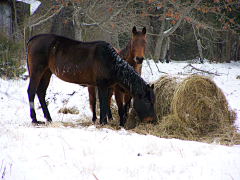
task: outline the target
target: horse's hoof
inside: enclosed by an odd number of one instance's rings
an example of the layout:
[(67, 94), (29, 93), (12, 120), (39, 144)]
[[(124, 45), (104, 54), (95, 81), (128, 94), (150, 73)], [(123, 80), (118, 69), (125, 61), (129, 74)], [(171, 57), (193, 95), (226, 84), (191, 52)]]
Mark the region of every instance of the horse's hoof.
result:
[(39, 122), (38, 124), (38, 121), (32, 121), (32, 125), (34, 126), (38, 126)]
[(49, 121), (48, 119), (46, 122), (46, 125), (48, 125), (52, 124), (52, 120)]
[(39, 123), (36, 119), (37, 118), (33, 118), (32, 120), (32, 124), (35, 125)]
[(32, 124), (35, 126), (41, 125), (46, 123), (44, 122), (35, 120), (31, 122), (33, 123)]

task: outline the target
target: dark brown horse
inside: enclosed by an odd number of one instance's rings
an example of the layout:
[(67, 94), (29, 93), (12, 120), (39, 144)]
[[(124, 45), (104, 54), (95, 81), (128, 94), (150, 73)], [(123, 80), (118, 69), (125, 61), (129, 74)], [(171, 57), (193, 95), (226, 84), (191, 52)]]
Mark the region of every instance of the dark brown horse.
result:
[[(136, 27), (134, 26), (132, 30), (132, 37), (125, 47), (118, 51), (117, 52), (121, 57), (122, 58), (132, 66), (136, 72), (138, 72), (141, 76), (141, 66), (138, 66), (143, 63), (146, 47), (146, 27), (143, 28), (142, 31), (137, 31)], [(111, 109), (110, 111), (111, 98), (114, 90), (115, 96), (116, 102), (118, 107), (118, 111), (120, 118), (120, 126), (124, 126), (125, 121), (127, 117), (128, 107), (130, 107), (131, 99), (132, 99), (132, 95), (123, 89), (120, 85), (117, 85), (113, 87), (113, 91), (109, 91), (108, 106), (108, 118), (110, 119), (112, 118)], [(88, 86), (90, 106), (93, 112), (93, 118), (97, 118), (96, 117), (95, 107), (96, 105), (96, 93), (95, 88), (96, 87)]]
[(127, 63), (119, 56), (111, 45), (103, 41), (87, 42), (83, 42), (52, 34), (43, 34), (32, 37), (28, 42), (27, 49), (28, 68), (30, 79), (28, 90), (28, 94), (30, 107), (30, 114), (33, 123), (38, 123), (34, 107), (34, 99), (36, 92), (37, 94), (45, 117), (50, 123), (52, 119), (48, 110), (45, 99), (46, 92), (52, 73), (53, 73), (59, 78), (65, 81), (82, 85), (90, 85), (98, 88), (98, 93), (100, 104), (100, 124), (107, 124), (107, 112), (108, 90), (115, 85), (118, 84), (134, 96), (134, 105), (139, 117), (143, 121), (153, 120), (154, 110), (153, 104), (155, 99), (153, 91), (153, 86), (148, 85), (131, 66)]

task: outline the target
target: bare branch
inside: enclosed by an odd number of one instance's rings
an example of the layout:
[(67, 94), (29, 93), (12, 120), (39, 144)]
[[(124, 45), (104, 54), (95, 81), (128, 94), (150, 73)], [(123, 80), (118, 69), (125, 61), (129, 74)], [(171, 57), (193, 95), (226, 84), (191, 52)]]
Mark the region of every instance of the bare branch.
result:
[(197, 68), (193, 66), (191, 65), (193, 64), (188, 64), (188, 65), (183, 68), (185, 68), (189, 66), (193, 69), (201, 72), (213, 75), (220, 76), (219, 74), (210, 72), (208, 71), (202, 70)]
[(88, 18), (94, 22), (95, 23), (87, 24), (88, 23), (83, 23), (83, 26), (98, 26), (102, 24), (106, 23), (110, 21), (122, 11), (131, 1), (132, 0), (128, 0), (127, 2), (118, 9), (118, 11), (114, 11), (113, 14), (104, 20), (98, 23), (95, 21), (89, 16), (88, 17), (88, 13), (87, 16)]
[[(59, 13), (64, 7), (65, 6), (60, 6), (60, 9), (59, 9), (50, 16), (49, 16), (46, 18), (34, 24), (28, 26), (31, 28), (41, 24), (41, 23), (45, 22), (53, 17)], [(40, 19), (43, 17), (38, 18)], [(46, 15), (47, 14), (43, 15), (46, 16)]]

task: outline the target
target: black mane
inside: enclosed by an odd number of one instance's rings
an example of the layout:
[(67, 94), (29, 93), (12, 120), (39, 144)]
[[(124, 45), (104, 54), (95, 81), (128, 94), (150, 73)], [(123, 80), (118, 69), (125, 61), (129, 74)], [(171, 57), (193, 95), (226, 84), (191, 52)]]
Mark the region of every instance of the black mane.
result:
[(131, 40), (130, 40), (125, 47), (121, 49), (119, 53), (120, 53), (120, 56), (124, 59), (126, 59), (128, 54), (130, 50), (130, 46)]
[(147, 84), (133, 68), (131, 65), (130, 65), (118, 55), (114, 48), (110, 45), (108, 45), (107, 49), (108, 53), (115, 63), (115, 69), (117, 73), (117, 78), (118, 76), (119, 81), (123, 83), (123, 85), (127, 87), (131, 93), (136, 94), (144, 94)]

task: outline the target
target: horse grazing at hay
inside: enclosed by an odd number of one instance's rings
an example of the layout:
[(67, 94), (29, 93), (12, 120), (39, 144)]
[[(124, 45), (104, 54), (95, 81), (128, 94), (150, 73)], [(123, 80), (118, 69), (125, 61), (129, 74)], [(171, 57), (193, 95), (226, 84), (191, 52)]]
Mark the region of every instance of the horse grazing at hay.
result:
[[(132, 66), (136, 72), (138, 72), (141, 76), (141, 66), (138, 65), (143, 63), (146, 47), (146, 27), (143, 28), (142, 31), (137, 31), (136, 27), (134, 26), (132, 30), (132, 37), (130, 41), (128, 42), (126, 46), (118, 51), (117, 52), (120, 56), (122, 58)], [(108, 106), (108, 119), (112, 119), (112, 114), (110, 109), (111, 99), (114, 90), (114, 92), (116, 101), (118, 108), (118, 113), (120, 117), (120, 126), (124, 126), (127, 116), (128, 107), (130, 107), (131, 99), (132, 99), (132, 95), (125, 90), (118, 84), (113, 87), (113, 91), (109, 91)], [(93, 114), (93, 121), (97, 120), (96, 119), (96, 113), (95, 109), (96, 103), (96, 91), (95, 87), (91, 86), (88, 86), (89, 98), (90, 106), (92, 110)], [(125, 102), (125, 105), (122, 104)]]
[(151, 86), (144, 81), (134, 69), (119, 56), (111, 45), (103, 41), (87, 42), (83, 42), (52, 34), (43, 34), (41, 35), (36, 35), (29, 40), (27, 46), (27, 58), (30, 80), (28, 89), (28, 93), (30, 108), (30, 114), (33, 123), (38, 123), (34, 106), (34, 99), (36, 92), (37, 94), (45, 117), (50, 123), (52, 120), (45, 100), (46, 90), (49, 84), (50, 78), (53, 73), (59, 78), (67, 82), (83, 85), (90, 85), (98, 88), (98, 93), (100, 104), (100, 124), (107, 124), (107, 112), (108, 90), (115, 85), (118, 84), (134, 96), (134, 105), (139, 117), (143, 121), (150, 121), (153, 119), (154, 111), (154, 104), (155, 98), (153, 90), (153, 86)]

